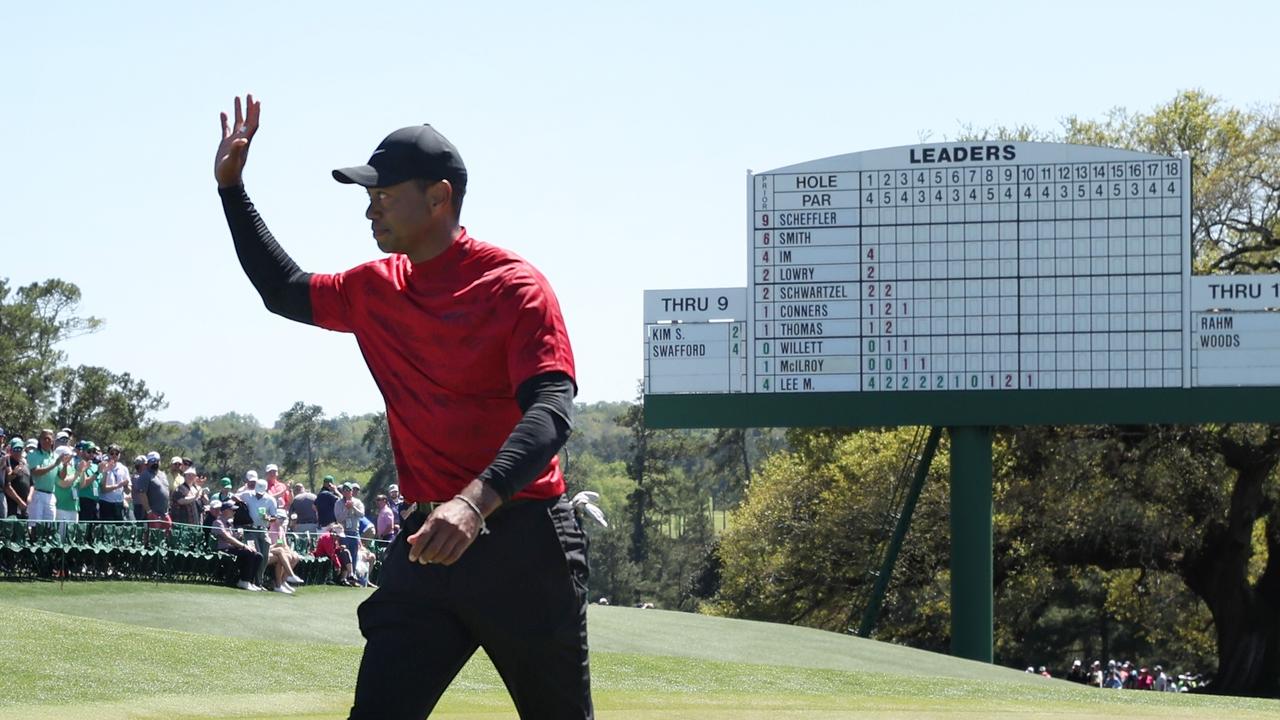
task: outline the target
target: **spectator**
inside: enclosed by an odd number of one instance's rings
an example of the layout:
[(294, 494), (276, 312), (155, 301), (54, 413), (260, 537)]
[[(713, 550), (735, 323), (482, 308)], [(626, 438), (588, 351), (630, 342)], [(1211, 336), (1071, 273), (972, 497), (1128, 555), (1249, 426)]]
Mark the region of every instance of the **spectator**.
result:
[(260, 591), (264, 589), (252, 581), (260, 573), (263, 559), (256, 549), (244, 541), (240, 530), (235, 528), (232, 521), (237, 507), (235, 500), (229, 500), (220, 504), (221, 517), (215, 522), (212, 532), (217, 539), (217, 549), (236, 558), (238, 573), (237, 587), (244, 590)]
[(1135, 684), (1136, 689), (1149, 691), (1153, 689), (1155, 678), (1147, 667), (1141, 667), (1138, 673), (1138, 677)]
[(147, 467), (141, 483), (135, 483), (134, 489), (137, 508), (141, 513), (140, 517), (146, 520), (149, 528), (169, 530), (173, 524), (169, 514), (170, 490), (165, 473), (159, 469), (160, 455), (153, 451), (146, 455)]
[(1081, 660), (1075, 659), (1066, 676), (1067, 681), (1083, 684), (1087, 682), (1087, 678)]
[(67, 445), (61, 445), (54, 448), (56, 468), (56, 476), (54, 492), (55, 518), (59, 523), (59, 536), (65, 538), (66, 524), (78, 522), (75, 486), (86, 464), (82, 459), (77, 462), (75, 451)]
[(57, 432), (55, 439), (55, 447), (64, 446), (70, 446), (72, 441), (72, 436), (70, 431), (68, 428), (64, 428)]
[(282, 507), (271, 520), (267, 533), (270, 544), (270, 554), (268, 558), (268, 567), (274, 570), (274, 591), (293, 595), (291, 584), (302, 584), (304, 580), (296, 575), (295, 569), (300, 557), (288, 544), (287, 530), (288, 514)]
[(134, 459), (130, 485), (124, 490), (126, 498), (125, 509), (127, 519), (132, 520), (146, 519), (139, 515), (140, 505), (136, 500), (135, 488), (141, 488), (139, 477), (147, 471), (147, 461), (145, 455), (138, 455)]
[(111, 444), (107, 447), (106, 459), (99, 464), (101, 483), (98, 501), (99, 519), (105, 521), (119, 521), (124, 519), (125, 491), (129, 489), (131, 481), (129, 470), (119, 461), (123, 450), (119, 445)]
[[(16, 503), (9, 498), (7, 478), (10, 470), (11, 458), (10, 446), (7, 435), (4, 429), (0, 427), (0, 519), (7, 518), (10, 514), (10, 506), (17, 507)], [(22, 447), (22, 441), (19, 437), (18, 442), (19, 452)]]
[(215, 500), (220, 501), (234, 498), (233, 487), (233, 481), (228, 477), (223, 476), (219, 481), (217, 485), (210, 491), (210, 502)]
[(1049, 678), (1053, 677), (1048, 671), (1046, 666), (1040, 666), (1038, 670), (1038, 674), (1044, 677)]
[(404, 504), (404, 500), (397, 484), (390, 484), (387, 491), (388, 504), (397, 517), (397, 525), (403, 516)]
[(99, 519), (100, 469), (98, 447), (91, 441), (84, 440), (77, 444), (79, 459), (84, 465), (84, 470), (80, 472), (78, 481), (74, 489), (78, 498), (79, 521), (84, 522), (94, 522)]
[[(246, 535), (255, 545), (261, 555), (265, 558), (269, 557), (270, 546), (266, 533), (271, 518), (275, 517), (277, 508), (274, 498), (267, 494), (265, 481), (260, 480), (254, 475), (246, 478), (247, 491), (238, 496), (239, 502), (243, 503), (248, 512), (249, 518), (252, 524), (252, 530)], [(264, 576), (260, 573), (257, 584), (262, 585)]]
[(377, 537), (382, 540), (389, 541), (393, 540), (399, 529), (398, 517), (390, 505), (388, 495), (380, 494), (375, 497), (377, 520)]
[(3, 492), (8, 501), (9, 516), (25, 520), (28, 516), (28, 506), (32, 500), (34, 492), (31, 482), (31, 474), (24, 448), (24, 444), (22, 438), (14, 437), (9, 442), (8, 455), (3, 482)]
[(1155, 665), (1154, 670), (1155, 676), (1153, 682), (1153, 690), (1157, 691), (1164, 692), (1169, 690), (1169, 678), (1164, 671), (1161, 665)]
[(362, 502), (355, 495), (355, 491), (358, 486), (352, 482), (345, 482), (340, 486), (341, 500), (334, 506), (335, 521), (343, 527), (344, 533), (343, 544), (353, 559), (357, 558), (359, 541), (362, 530), (360, 520), (364, 517), (365, 509)]
[(265, 469), (267, 493), (275, 499), (277, 507), (282, 509), (290, 506), (292, 499), (292, 494), (289, 488), (286, 484), (279, 480), (279, 470), (277, 465), (273, 464), (268, 464)]
[(191, 525), (199, 525), (201, 520), (204, 490), (198, 483), (198, 471), (193, 467), (187, 467), (183, 472), (183, 481), (174, 491), (172, 496), (173, 516), (175, 522)]
[(323, 477), (322, 489), (316, 499), (317, 515), (317, 521), (322, 528), (336, 522), (335, 513), (335, 508), (339, 495), (334, 486), (335, 479), (331, 474)]
[(143, 504), (148, 486), (159, 471), (159, 454), (153, 451), (135, 458), (135, 470), (132, 482), (132, 494), (134, 506), (134, 518), (140, 522), (146, 520), (147, 511)]
[(352, 578), (352, 566), (351, 555), (341, 540), (343, 529), (340, 524), (334, 523), (326, 526), (327, 530), (317, 541), (313, 556), (318, 557), (326, 557), (331, 561), (338, 575), (337, 584), (352, 585), (356, 584)]
[(317, 496), (309, 491), (300, 483), (293, 484), (292, 501), (289, 507), (289, 511), (292, 515), (292, 526), (297, 533), (316, 533), (319, 528), (319, 520), (317, 510)]
[(27, 459), (31, 474), (34, 491), (28, 509), (30, 523), (53, 521), (56, 517), (55, 510), (54, 491), (57, 481), (55, 471), (58, 463), (53, 453), (54, 434), (52, 430), (44, 429), (39, 432), (37, 448), (27, 452)]
[(353, 563), (352, 577), (356, 584), (362, 587), (370, 587), (369, 577), (372, 567), (376, 559), (372, 552), (361, 543), (357, 543), (358, 559)]
[(251, 470), (246, 471), (245, 478), (240, 488), (237, 489), (235, 494), (238, 496), (250, 492), (252, 488), (259, 478), (256, 470), (249, 469)]
[(183, 459), (179, 456), (172, 456), (170, 462), (170, 470), (168, 475), (171, 479), (171, 494), (177, 490), (178, 486), (184, 482), (184, 476)]

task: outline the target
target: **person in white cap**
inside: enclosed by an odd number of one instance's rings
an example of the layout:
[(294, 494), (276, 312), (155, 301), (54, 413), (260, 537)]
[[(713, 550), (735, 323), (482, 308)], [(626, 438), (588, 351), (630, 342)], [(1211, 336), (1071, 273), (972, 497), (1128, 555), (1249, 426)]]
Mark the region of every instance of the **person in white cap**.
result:
[(182, 458), (179, 456), (172, 456), (170, 462), (170, 470), (168, 474), (171, 484), (171, 491), (176, 491), (179, 486), (184, 482)]
[(404, 499), (400, 492), (400, 487), (396, 484), (392, 484), (388, 486), (387, 492), (388, 504), (396, 515), (397, 519), (401, 517), (402, 510), (404, 509)]
[(279, 469), (277, 465), (273, 464), (268, 464), (265, 469), (266, 485), (266, 492), (275, 499), (278, 508), (285, 508), (289, 507), (292, 501), (292, 494), (288, 485), (279, 479)]
[(158, 482), (164, 485), (166, 494), (169, 490), (167, 476), (160, 469), (161, 457), (157, 451), (151, 451), (139, 457), (143, 462), (132, 478), (132, 492), (135, 520), (140, 521), (150, 520), (147, 516), (150, 511), (147, 502), (146, 496), (149, 487), (158, 476)]
[(187, 467), (182, 474), (183, 480), (172, 493), (173, 514), (175, 522), (191, 525), (199, 525), (203, 510), (203, 506), (207, 499), (204, 488), (198, 482), (198, 471), (193, 467)]
[(278, 509), (270, 524), (267, 532), (270, 548), (267, 564), (274, 572), (274, 584), (271, 590), (285, 594), (293, 594), (294, 590), (291, 585), (304, 583), (303, 579), (297, 576), (295, 572), (296, 565), (300, 560), (300, 556), (288, 545), (288, 512), (283, 509)]
[[(253, 525), (252, 530), (246, 533), (247, 539), (253, 543), (264, 558), (269, 556), (270, 545), (266, 533), (271, 518), (275, 517), (278, 508), (274, 499), (266, 491), (266, 482), (257, 478), (256, 472), (250, 471), (246, 478), (246, 490), (237, 497), (246, 506)], [(263, 585), (262, 579), (266, 564), (259, 573), (257, 584)]]
[(136, 519), (147, 521), (149, 528), (169, 530), (172, 524), (169, 512), (171, 490), (165, 473), (159, 469), (160, 455), (152, 450), (145, 457), (147, 464), (146, 469), (140, 476), (140, 481), (134, 484), (135, 512), (140, 512)]
[(56, 476), (54, 492), (55, 506), (55, 517), (59, 524), (59, 536), (65, 538), (67, 524), (77, 523), (79, 519), (77, 505), (76, 486), (80, 478), (80, 473), (85, 471), (85, 461), (77, 462), (75, 451), (69, 446), (61, 445), (54, 448), (56, 467), (55, 472)]

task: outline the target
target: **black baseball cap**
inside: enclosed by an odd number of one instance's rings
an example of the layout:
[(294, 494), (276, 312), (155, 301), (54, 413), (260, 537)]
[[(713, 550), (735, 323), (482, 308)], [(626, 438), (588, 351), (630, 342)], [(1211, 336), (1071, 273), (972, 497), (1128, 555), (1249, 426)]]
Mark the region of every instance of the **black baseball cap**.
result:
[(366, 165), (335, 169), (332, 176), (341, 183), (356, 184), (366, 187), (385, 187), (414, 179), (435, 180), (449, 180), (458, 192), (466, 189), (467, 172), (460, 155), (453, 144), (428, 124), (398, 129), (387, 136), (374, 151)]

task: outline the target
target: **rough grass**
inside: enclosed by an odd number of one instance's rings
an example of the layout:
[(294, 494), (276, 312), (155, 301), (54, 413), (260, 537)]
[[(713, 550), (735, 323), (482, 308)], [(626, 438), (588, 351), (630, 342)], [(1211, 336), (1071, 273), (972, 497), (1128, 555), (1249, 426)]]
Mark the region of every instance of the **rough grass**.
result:
[[(215, 587), (122, 583), (2, 583), (0, 599), (16, 621), (0, 624), (0, 646), (11, 650), (0, 680), (0, 719), (87, 718), (345, 718), (362, 646), (353, 610), (367, 592), (342, 588), (304, 588), (296, 597), (247, 593)], [(741, 718), (1112, 718), (1273, 718), (1280, 715), (1280, 701), (1095, 690), (973, 662), (820, 631), (667, 612), (593, 607), (590, 616), (594, 693), (600, 718), (736, 719)], [(511, 718), (515, 716), (498, 676), (481, 653), (462, 670), (434, 718)]]

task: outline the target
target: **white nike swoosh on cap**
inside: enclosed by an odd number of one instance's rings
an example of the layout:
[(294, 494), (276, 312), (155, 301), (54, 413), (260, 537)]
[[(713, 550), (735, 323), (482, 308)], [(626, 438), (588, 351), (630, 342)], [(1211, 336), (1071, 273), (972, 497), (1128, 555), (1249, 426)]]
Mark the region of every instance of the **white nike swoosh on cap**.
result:
[(373, 152), (372, 155), (376, 155), (380, 153), (386, 152), (386, 151), (385, 147), (384, 149), (378, 149)]

